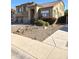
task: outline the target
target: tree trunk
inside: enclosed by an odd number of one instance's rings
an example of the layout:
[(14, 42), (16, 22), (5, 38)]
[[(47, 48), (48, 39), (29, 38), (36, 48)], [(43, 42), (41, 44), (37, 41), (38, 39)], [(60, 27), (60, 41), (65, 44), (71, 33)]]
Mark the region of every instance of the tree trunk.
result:
[(55, 25), (57, 23), (58, 19), (56, 19), (54, 23)]

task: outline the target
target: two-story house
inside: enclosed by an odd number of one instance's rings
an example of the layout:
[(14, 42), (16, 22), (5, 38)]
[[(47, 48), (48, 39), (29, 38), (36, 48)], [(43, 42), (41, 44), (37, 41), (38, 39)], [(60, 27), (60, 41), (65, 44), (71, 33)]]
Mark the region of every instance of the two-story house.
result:
[(30, 23), (31, 20), (41, 18), (49, 18), (53, 20), (53, 18), (57, 18), (63, 16), (64, 16), (64, 5), (63, 1), (56, 1), (54, 2), (42, 4), (37, 4), (33, 2), (21, 4), (21, 5), (16, 6), (16, 22), (21, 23)]

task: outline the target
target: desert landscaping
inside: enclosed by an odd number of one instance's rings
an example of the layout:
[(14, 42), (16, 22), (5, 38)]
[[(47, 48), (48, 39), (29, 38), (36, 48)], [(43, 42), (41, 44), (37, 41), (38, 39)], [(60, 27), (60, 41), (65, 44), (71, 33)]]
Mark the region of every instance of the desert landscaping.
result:
[(45, 40), (45, 38), (49, 37), (49, 36), (59, 29), (63, 27), (65, 25), (57, 25), (57, 24), (53, 26), (54, 25), (49, 25), (48, 27), (40, 26), (33, 25), (35, 26), (31, 25), (23, 25), (19, 24), (21, 25), (14, 25), (10, 26), (12, 27), (12, 33), (20, 35), (31, 38), (35, 40), (41, 41)]

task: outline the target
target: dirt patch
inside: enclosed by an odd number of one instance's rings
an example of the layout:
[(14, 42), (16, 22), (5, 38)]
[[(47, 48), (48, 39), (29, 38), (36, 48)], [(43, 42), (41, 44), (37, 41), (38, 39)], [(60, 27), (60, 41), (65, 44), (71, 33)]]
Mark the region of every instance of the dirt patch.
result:
[(42, 41), (46, 39), (44, 38), (47, 38), (49, 36), (62, 27), (64, 26), (62, 25), (55, 25), (53, 26), (51, 25), (45, 28), (43, 26), (39, 26), (27, 25), (12, 25), (12, 31), (11, 29), (12, 33), (13, 33), (21, 35), (27, 37), (31, 38), (35, 40)]

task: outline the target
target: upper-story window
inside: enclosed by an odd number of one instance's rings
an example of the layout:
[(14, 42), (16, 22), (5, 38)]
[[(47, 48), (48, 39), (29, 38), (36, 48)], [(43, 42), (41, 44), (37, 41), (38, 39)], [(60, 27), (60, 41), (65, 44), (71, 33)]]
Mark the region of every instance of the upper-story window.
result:
[(17, 8), (16, 12), (17, 10), (17, 13), (21, 13), (22, 12), (22, 8)]
[(55, 18), (56, 12), (56, 10), (53, 11), (53, 15)]
[(23, 11), (26, 12), (26, 6), (23, 6)]
[(60, 10), (62, 10), (62, 6), (60, 6)]
[(58, 11), (58, 8), (55, 9)]
[(64, 10), (64, 7), (61, 3), (60, 8), (60, 10)]
[(17, 14), (19, 11), (19, 9), (17, 7), (16, 10)]
[(61, 15), (59, 11), (58, 13), (58, 17), (62, 16)]
[(22, 12), (22, 10), (23, 9), (19, 8), (19, 12)]
[(43, 10), (45, 11), (41, 11), (42, 18), (43, 17), (49, 17), (49, 10)]
[(59, 13), (58, 12), (58, 8), (55, 8), (53, 11), (53, 15), (54, 17), (58, 17)]
[(54, 11), (54, 14), (57, 15), (58, 13), (58, 9), (57, 7)]

